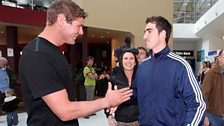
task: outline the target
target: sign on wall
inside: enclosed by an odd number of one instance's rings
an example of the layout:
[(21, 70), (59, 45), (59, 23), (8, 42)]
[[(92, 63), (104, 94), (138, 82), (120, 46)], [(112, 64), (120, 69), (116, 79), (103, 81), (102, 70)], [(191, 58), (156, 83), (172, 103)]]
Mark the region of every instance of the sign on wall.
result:
[(197, 62), (201, 62), (205, 60), (205, 50), (199, 50), (201, 51), (197, 51)]
[(14, 53), (12, 52), (14, 52), (13, 49), (14, 48), (7, 48), (7, 56), (9, 57), (13, 57), (14, 55)]

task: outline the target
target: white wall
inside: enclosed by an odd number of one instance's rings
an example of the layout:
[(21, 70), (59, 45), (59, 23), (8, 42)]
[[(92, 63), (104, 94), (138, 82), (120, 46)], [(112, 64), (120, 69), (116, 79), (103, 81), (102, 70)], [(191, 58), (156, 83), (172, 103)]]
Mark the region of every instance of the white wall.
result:
[(195, 42), (191, 42), (183, 41), (181, 42), (174, 42), (173, 49), (174, 50), (196, 50), (194, 49), (195, 47)]
[(173, 24), (173, 38), (199, 38), (194, 34), (193, 30), (194, 28), (194, 24)]
[(210, 41), (209, 50), (213, 50), (224, 49), (224, 40), (221, 38), (216, 36), (212, 36), (210, 39)]

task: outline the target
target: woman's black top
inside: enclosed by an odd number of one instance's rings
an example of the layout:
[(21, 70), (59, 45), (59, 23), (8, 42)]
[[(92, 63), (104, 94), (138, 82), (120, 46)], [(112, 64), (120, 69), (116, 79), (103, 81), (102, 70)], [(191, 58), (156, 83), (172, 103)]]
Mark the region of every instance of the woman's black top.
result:
[[(121, 104), (120, 104), (115, 112), (115, 119), (118, 121), (128, 123), (133, 122), (138, 120), (139, 110), (138, 112), (137, 100), (135, 100), (132, 96), (131, 100), (129, 100)], [(120, 68), (116, 73), (110, 75), (110, 81), (114, 88), (114, 84), (115, 86), (116, 84), (118, 89), (124, 88), (129, 86), (128, 83), (128, 81), (124, 73)], [(132, 79), (131, 88), (132, 88), (134, 81), (134, 77), (132, 77)]]

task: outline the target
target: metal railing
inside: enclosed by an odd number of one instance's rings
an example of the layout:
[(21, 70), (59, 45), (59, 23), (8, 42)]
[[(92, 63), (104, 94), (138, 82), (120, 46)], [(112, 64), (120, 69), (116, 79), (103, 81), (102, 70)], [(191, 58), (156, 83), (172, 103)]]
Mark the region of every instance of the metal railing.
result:
[(173, 22), (176, 23), (194, 23), (212, 7), (218, 0), (174, 0), (173, 3), (174, 8), (172, 9), (174, 10), (173, 15)]
[(6, 6), (14, 7), (18, 8), (27, 9), (35, 10), (46, 11), (52, 1), (55, 1), (53, 0), (1, 0), (0, 2), (1, 2), (0, 4)]

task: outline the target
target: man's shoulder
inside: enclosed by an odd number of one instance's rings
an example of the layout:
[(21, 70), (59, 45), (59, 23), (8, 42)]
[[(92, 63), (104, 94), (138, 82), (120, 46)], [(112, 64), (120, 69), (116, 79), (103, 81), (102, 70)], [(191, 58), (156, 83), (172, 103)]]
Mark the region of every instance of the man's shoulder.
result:
[(182, 57), (178, 55), (173, 52), (169, 52), (167, 55), (167, 57), (168, 57), (170, 62), (172, 62), (172, 65), (178, 65), (179, 63), (179, 66), (185, 66), (185, 67), (189, 65), (189, 64), (186, 59), (185, 59)]
[(212, 68), (205, 73), (208, 74), (208, 75), (218, 73), (219, 75), (220, 71), (220, 70), (219, 66), (216, 66)]
[(85, 66), (83, 70), (89, 70), (89, 67), (87, 66)]
[(83, 70), (83, 73), (86, 74), (90, 72), (90, 68), (87, 66), (85, 66)]

